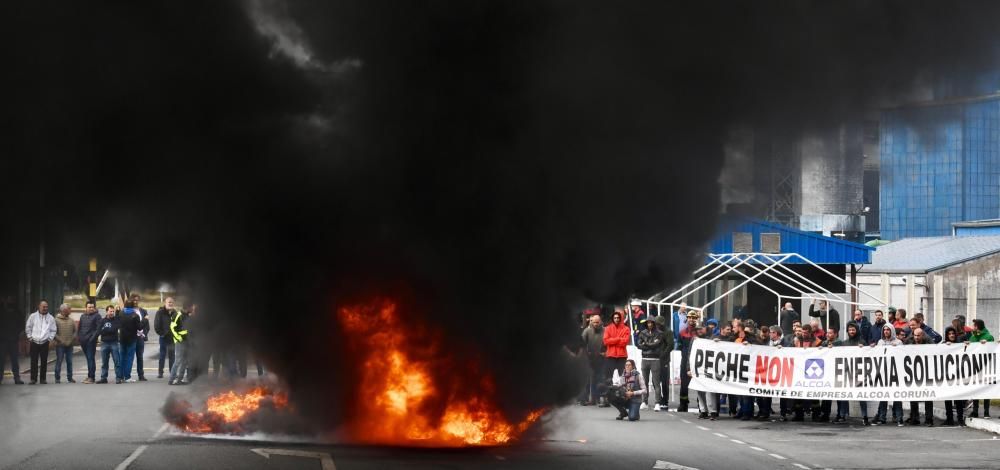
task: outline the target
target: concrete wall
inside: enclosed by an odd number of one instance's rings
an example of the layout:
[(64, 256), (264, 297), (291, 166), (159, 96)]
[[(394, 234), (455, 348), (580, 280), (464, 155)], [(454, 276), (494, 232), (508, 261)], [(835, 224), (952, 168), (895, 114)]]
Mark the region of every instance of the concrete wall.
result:
[[(957, 314), (972, 316), (983, 319), (988, 329), (1000, 331), (1000, 254), (994, 254), (933, 272), (928, 278), (932, 290), (936, 282), (941, 281), (940, 291), (942, 295), (943, 315), (946, 323)], [(970, 282), (974, 288), (970, 293)], [(974, 303), (970, 301), (970, 297), (974, 298)], [(969, 308), (971, 303), (975, 309)]]

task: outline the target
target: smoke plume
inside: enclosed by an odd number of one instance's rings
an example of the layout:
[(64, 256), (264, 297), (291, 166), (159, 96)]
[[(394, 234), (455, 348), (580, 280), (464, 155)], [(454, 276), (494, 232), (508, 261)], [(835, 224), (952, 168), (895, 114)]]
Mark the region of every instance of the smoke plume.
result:
[(582, 298), (608, 303), (670, 287), (694, 266), (717, 224), (723, 151), (732, 128), (798, 129), (858, 119), (867, 108), (905, 98), (914, 88), (947, 72), (962, 78), (995, 67), (997, 2), (601, 2), (183, 1), (146, 4), (59, 2), (57, 7), (33, 1), (0, 5), (0, 39), (5, 59), (0, 172), (5, 176), (3, 246), (21, 247), (43, 238), (53, 259), (94, 254), (149, 281), (175, 281), (195, 297), (220, 346), (228, 339), (259, 353), (290, 386), (292, 402), (305, 414), (332, 428), (349, 412), (342, 408), (357, 387), (334, 313), (336, 307), (391, 296), (407, 318), (384, 328), (430, 327), (442, 333), (448, 354), (474, 358), (493, 375), (506, 412), (513, 414), (565, 402), (579, 392), (580, 377), (561, 351), (579, 335), (571, 308)]

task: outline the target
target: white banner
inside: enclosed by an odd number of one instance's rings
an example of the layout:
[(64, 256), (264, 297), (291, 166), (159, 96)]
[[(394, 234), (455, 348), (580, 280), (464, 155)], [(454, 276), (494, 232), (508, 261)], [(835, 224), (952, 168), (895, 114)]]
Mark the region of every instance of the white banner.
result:
[(886, 401), (920, 401), (1000, 398), (998, 379), (998, 355), (1000, 344), (992, 343), (917, 345), (816, 348), (780, 348), (696, 339), (690, 353), (691, 389), (728, 394), (800, 399)]

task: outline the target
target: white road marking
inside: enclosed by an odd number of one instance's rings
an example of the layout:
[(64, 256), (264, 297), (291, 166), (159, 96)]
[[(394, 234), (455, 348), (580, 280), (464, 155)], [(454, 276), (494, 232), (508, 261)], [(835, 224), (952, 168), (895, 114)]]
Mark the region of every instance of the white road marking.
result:
[(810, 467), (807, 466), (802, 464), (797, 463), (793, 463), (793, 465), (802, 469), (807, 470), (811, 470)]
[(278, 455), (307, 458), (314, 458), (319, 459), (323, 470), (336, 470), (336, 467), (329, 453), (317, 452), (311, 452), (295, 450), (282, 449), (256, 448), (250, 451), (269, 459), (271, 454)]
[[(147, 443), (139, 447), (115, 468), (115, 470), (126, 470), (148, 447)], [(168, 423), (164, 423), (147, 442), (151, 442), (155, 440), (170, 427)]]
[(730, 439), (731, 441), (737, 444), (746, 444), (745, 442), (738, 440), (734, 439)]
[(135, 461), (149, 446), (144, 444), (140, 446), (114, 469), (117, 470), (123, 470), (127, 469), (129, 465)]
[(164, 432), (169, 428), (169, 424), (165, 422), (153, 436), (150, 440), (151, 441), (152, 441), (156, 439)]
[(710, 429), (702, 426), (697, 426), (698, 429), (705, 431), (710, 431)]
[(765, 449), (759, 447), (753, 446), (748, 446), (752, 449), (756, 451), (765, 451)]
[(729, 437), (725, 435), (720, 433), (713, 433), (714, 435), (719, 437), (722, 438), (727, 438)]
[(682, 422), (689, 424), (691, 424), (691, 422), (690, 421), (685, 419), (681, 419)]
[(784, 457), (780, 455), (773, 453), (771, 453), (767, 455), (769, 455), (773, 457), (774, 458), (781, 460), (786, 460), (786, 457)]
[(685, 466), (670, 462), (667, 461), (657, 460), (652, 468), (658, 470), (698, 470), (697, 468)]

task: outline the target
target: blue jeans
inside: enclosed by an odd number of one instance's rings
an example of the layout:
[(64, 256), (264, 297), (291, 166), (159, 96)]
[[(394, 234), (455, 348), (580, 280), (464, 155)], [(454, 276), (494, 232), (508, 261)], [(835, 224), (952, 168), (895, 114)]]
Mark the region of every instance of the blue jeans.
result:
[(640, 407), (643, 401), (638, 401), (633, 399), (628, 401), (628, 421), (635, 421), (639, 420), (640, 416)]
[(68, 381), (72, 376), (72, 362), (73, 346), (67, 346), (59, 345), (55, 347), (56, 357), (54, 378), (59, 381), (60, 374), (62, 367), (63, 360), (65, 357), (66, 367), (66, 377)]
[[(892, 403), (892, 416), (894, 421), (902, 421), (903, 417), (903, 411), (902, 402), (897, 401)], [(883, 401), (879, 403), (877, 410), (877, 417), (882, 421), (886, 421), (887, 414), (888, 408), (888, 402)]]
[(81, 348), (86, 359), (87, 363), (87, 377), (91, 379), (95, 379), (96, 365), (96, 338), (89, 342), (81, 344)]
[(158, 376), (162, 376), (164, 373), (165, 360), (167, 363), (167, 369), (168, 373), (172, 369), (175, 359), (175, 350), (173, 342), (162, 335), (159, 339)]
[(740, 396), (740, 413), (741, 418), (753, 418), (754, 414), (754, 397), (750, 396)]
[(132, 367), (136, 352), (136, 340), (130, 343), (121, 345), (122, 369), (122, 378), (125, 380), (129, 380), (132, 376)]
[[(837, 401), (837, 417), (842, 417), (846, 418), (849, 414), (849, 401)], [(868, 416), (868, 409), (866, 401), (859, 401), (862, 417), (867, 418)]]
[(113, 359), (115, 367), (115, 375), (116, 379), (121, 379), (121, 366), (120, 347), (118, 342), (106, 342), (102, 344), (102, 367), (101, 380), (106, 380), (108, 376), (109, 356)]

